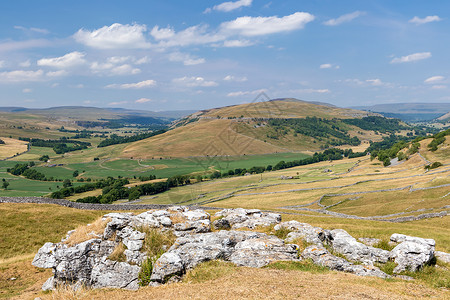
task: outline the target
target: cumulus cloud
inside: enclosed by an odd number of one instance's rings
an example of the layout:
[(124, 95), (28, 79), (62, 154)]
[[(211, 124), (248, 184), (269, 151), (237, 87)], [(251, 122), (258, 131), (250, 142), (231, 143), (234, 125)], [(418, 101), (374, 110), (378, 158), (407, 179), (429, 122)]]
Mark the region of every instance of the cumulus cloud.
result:
[(115, 102), (111, 102), (107, 104), (110, 106), (115, 106), (119, 105), (126, 104), (129, 102), (127, 101), (117, 101)]
[(222, 41), (226, 38), (224, 35), (211, 32), (208, 32), (208, 25), (195, 25), (197, 26), (192, 26), (178, 32), (175, 32), (175, 30), (169, 27), (165, 28), (159, 28), (159, 26), (154, 26), (150, 33), (153, 38), (159, 42), (157, 45), (159, 47), (164, 47), (185, 46), (199, 44), (207, 44)]
[(132, 66), (128, 64), (122, 64), (124, 65), (117, 66), (110, 69), (109, 74), (110, 75), (133, 75), (141, 73), (141, 71), (139, 68), (135, 68)]
[(324, 25), (331, 26), (335, 26), (339, 25), (343, 23), (349, 22), (358, 17), (359, 17), (366, 14), (364, 13), (366, 12), (356, 11), (355, 12), (343, 15), (335, 19), (331, 19), (323, 23)]
[(233, 1), (228, 2), (224, 2), (211, 8), (207, 8), (205, 11), (205, 13), (211, 12), (212, 10), (224, 12), (229, 12), (238, 9), (238, 8), (251, 6), (252, 2), (252, 0), (238, 0), (240, 1), (231, 2)]
[(322, 64), (318, 67), (321, 69), (328, 69), (332, 68), (339, 69), (340, 67), (340, 66), (332, 64), (326, 63), (327, 64)]
[(427, 23), (440, 21), (442, 20), (439, 16), (435, 15), (433, 16), (427, 16), (424, 18), (420, 18), (416, 16), (413, 18), (409, 20), (409, 22), (417, 25), (421, 25)]
[(146, 98), (141, 98), (137, 100), (136, 99), (135, 103), (139, 103), (141, 104), (143, 103), (152, 102), (153, 100)]
[(68, 72), (64, 70), (59, 70), (57, 71), (51, 71), (46, 73), (46, 76), (51, 77), (59, 77), (68, 75)]
[(50, 58), (44, 58), (37, 61), (37, 65), (40, 66), (45, 66), (59, 68), (63, 69), (64, 68), (68, 68), (84, 64), (86, 63), (86, 60), (84, 59), (85, 55), (84, 53), (80, 53), (80, 52), (75, 51), (60, 57)]
[(243, 39), (245, 40), (228, 40), (224, 41), (223, 46), (226, 47), (232, 48), (233, 47), (237, 48), (238, 47), (246, 47), (254, 45), (255, 43), (251, 41), (247, 40)]
[(203, 58), (195, 58), (188, 54), (179, 52), (175, 52), (170, 54), (169, 55), (169, 60), (175, 62), (183, 62), (183, 64), (187, 66), (191, 65), (195, 65), (205, 63), (205, 59)]
[(391, 61), (391, 63), (401, 63), (412, 62), (421, 60), (429, 58), (432, 56), (430, 52), (423, 52), (419, 53), (416, 53), (405, 56), (403, 56), (399, 58), (393, 58)]
[(21, 91), (24, 93), (31, 93), (32, 91), (32, 89), (28, 88), (26, 88)]
[(296, 13), (286, 16), (280, 18), (276, 16), (266, 17), (250, 17), (248, 16), (240, 17), (232, 21), (222, 23), (220, 26), (221, 31), (229, 35), (236, 34), (246, 36), (257, 36), (290, 31), (301, 29), (308, 23), (314, 20), (314, 16), (305, 12), (296, 12)]
[(93, 48), (104, 49), (128, 49), (149, 48), (151, 45), (147, 42), (144, 34), (147, 30), (146, 25), (132, 24), (134, 25), (114, 23), (110, 26), (105, 26), (96, 30), (91, 31), (83, 29), (81, 29), (73, 35), (75, 40), (80, 43)]
[(121, 84), (112, 84), (105, 86), (105, 88), (109, 88), (126, 89), (139, 89), (152, 87), (156, 85), (156, 81), (154, 80), (147, 80), (139, 82), (135, 83)]
[(424, 82), (429, 84), (433, 84), (441, 82), (446, 78), (442, 76), (433, 76), (431, 77), (430, 77), (424, 80)]
[(247, 77), (243, 76), (245, 77), (237, 77), (232, 75), (228, 75), (223, 78), (224, 81), (237, 82), (244, 82), (248, 80)]
[(22, 67), (26, 68), (31, 66), (31, 64), (30, 60), (25, 60), (27, 61), (24, 61), (20, 63), (19, 64), (20, 67)]
[(265, 89), (257, 89), (259, 90), (247, 91), (241, 91), (231, 92), (226, 95), (229, 97), (238, 97), (250, 95), (256, 95), (261, 93), (265, 93), (268, 91)]
[(16, 70), (15, 71), (3, 72), (0, 73), (0, 82), (22, 82), (35, 81), (39, 81), (43, 80), (44, 72), (43, 70), (32, 71)]
[(180, 85), (188, 87), (211, 87), (219, 85), (215, 82), (206, 80), (202, 77), (190, 77), (184, 76), (186, 77), (177, 78), (173, 79), (172, 82), (178, 85)]

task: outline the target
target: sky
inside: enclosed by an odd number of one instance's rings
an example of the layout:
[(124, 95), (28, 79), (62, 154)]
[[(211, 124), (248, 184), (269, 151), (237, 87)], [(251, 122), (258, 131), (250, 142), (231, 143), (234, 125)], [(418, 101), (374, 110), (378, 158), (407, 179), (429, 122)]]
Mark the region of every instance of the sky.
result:
[(310, 101), (321, 101), (344, 107), (407, 102), (450, 103), (450, 1), (439, 0), (421, 1), (280, 0), (190, 1), (115, 0), (65, 1), (47, 0), (35, 1), (0, 1), (0, 106), (20, 106), (38, 108), (75, 105), (150, 110), (196, 110), (252, 102), (262, 91), (270, 98), (294, 98)]

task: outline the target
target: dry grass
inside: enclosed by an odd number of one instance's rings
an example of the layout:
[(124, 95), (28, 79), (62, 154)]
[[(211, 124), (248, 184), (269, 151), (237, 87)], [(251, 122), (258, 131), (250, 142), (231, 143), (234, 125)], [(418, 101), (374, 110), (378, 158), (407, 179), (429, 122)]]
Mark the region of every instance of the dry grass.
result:
[(91, 224), (78, 226), (75, 230), (70, 236), (64, 243), (70, 246), (95, 238), (99, 235), (102, 235), (107, 223), (111, 220), (108, 219), (104, 220), (100, 217)]
[[(390, 299), (415, 299), (429, 297), (443, 299), (450, 297), (446, 290), (438, 290), (429, 288), (416, 282), (407, 282), (399, 280), (386, 281), (378, 278), (363, 278), (348, 274), (333, 272), (322, 273), (312, 272), (303, 272), (296, 270), (284, 270), (268, 268), (258, 269), (228, 266), (219, 262), (219, 269), (223, 273), (218, 275), (207, 272), (197, 271), (203, 275), (209, 276), (209, 280), (204, 280), (198, 276), (190, 276), (188, 282), (166, 285), (154, 288), (146, 287), (136, 291), (110, 290), (98, 290), (92, 291), (85, 296), (83, 295), (78, 299), (209, 299), (213, 298), (218, 299)], [(52, 295), (43, 295), (41, 299), (51, 299)]]
[(118, 244), (113, 251), (109, 256), (108, 259), (115, 261), (122, 262), (126, 261), (126, 257), (124, 253), (125, 249), (126, 251), (126, 247), (122, 242)]
[(183, 214), (177, 213), (172, 213), (169, 218), (170, 218), (173, 224), (176, 224), (185, 222), (187, 220), (181, 215)]
[(22, 153), (26, 151), (27, 151), (28, 146), (28, 142), (22, 141), (15, 139), (3, 137), (0, 137), (0, 139), (4, 141), (6, 143), (4, 144), (0, 144), (0, 159), (3, 159), (14, 156), (18, 153)]

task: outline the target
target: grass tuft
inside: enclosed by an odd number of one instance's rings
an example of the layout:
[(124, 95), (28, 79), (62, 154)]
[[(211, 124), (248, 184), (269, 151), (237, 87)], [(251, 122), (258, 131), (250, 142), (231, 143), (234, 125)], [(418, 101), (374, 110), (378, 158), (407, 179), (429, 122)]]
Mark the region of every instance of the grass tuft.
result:
[(109, 256), (108, 259), (119, 262), (124, 262), (126, 261), (126, 257), (124, 253), (125, 249), (126, 251), (126, 247), (122, 242), (118, 244), (113, 251)]
[(279, 238), (284, 240), (291, 231), (292, 233), (292, 231), (284, 227), (282, 227), (278, 230), (276, 230), (274, 234)]
[(376, 243), (373, 247), (378, 248), (389, 251), (393, 250), (395, 247), (395, 245), (391, 244), (389, 244), (389, 241), (385, 239), (383, 239), (379, 241), (381, 242)]
[(72, 246), (91, 239), (96, 238), (96, 235), (102, 235), (106, 226), (110, 219), (104, 220), (100, 217), (90, 225), (82, 225), (76, 228), (75, 232), (70, 235), (70, 237), (63, 243), (69, 245), (67, 246)]
[(160, 229), (150, 228), (146, 226), (141, 226), (137, 228), (138, 231), (146, 233), (143, 247), (141, 251), (146, 253), (148, 257), (152, 258), (158, 256), (162, 254), (170, 248), (176, 240), (176, 236), (174, 235), (172, 231), (168, 231), (162, 232)]

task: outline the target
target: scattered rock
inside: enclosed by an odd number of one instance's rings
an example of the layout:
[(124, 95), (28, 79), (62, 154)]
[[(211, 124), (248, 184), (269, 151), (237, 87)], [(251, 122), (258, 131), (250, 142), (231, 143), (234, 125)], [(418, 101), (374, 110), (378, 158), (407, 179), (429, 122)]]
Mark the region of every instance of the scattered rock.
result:
[(450, 253), (447, 253), (439, 251), (435, 251), (435, 254), (436, 258), (437, 258), (442, 261), (446, 263), (450, 263)]
[(221, 223), (228, 221), (232, 229), (245, 228), (253, 229), (259, 226), (269, 226), (275, 224), (281, 223), (281, 215), (274, 213), (262, 212), (258, 209), (248, 209), (238, 208), (236, 209), (225, 209), (216, 213), (215, 216), (218, 217), (223, 217), (223, 218), (214, 222), (212, 226), (220, 226), (220, 222)]
[(303, 252), (301, 257), (311, 259), (315, 264), (326, 267), (332, 270), (340, 271), (345, 272), (352, 273), (359, 276), (373, 276), (382, 278), (386, 278), (391, 277), (373, 265), (356, 265), (342, 258), (335, 256), (331, 254), (322, 246), (313, 245), (306, 248)]
[(407, 241), (429, 245), (431, 247), (435, 247), (435, 240), (431, 239), (426, 239), (418, 237), (408, 236), (407, 235), (394, 233), (394, 234), (391, 235), (390, 240), (392, 242), (399, 243)]
[(274, 230), (279, 230), (283, 228), (287, 229), (291, 231), (287, 236), (286, 241), (288, 242), (292, 242), (297, 239), (300, 238), (306, 241), (306, 242), (318, 245), (322, 245), (322, 241), (326, 239), (325, 237), (328, 233), (328, 232), (319, 227), (314, 227), (309, 224), (296, 221), (288, 221), (275, 225)]

